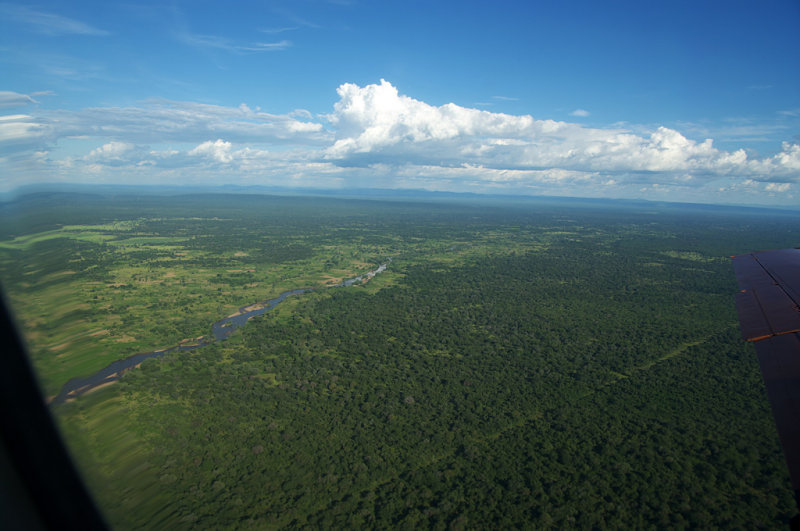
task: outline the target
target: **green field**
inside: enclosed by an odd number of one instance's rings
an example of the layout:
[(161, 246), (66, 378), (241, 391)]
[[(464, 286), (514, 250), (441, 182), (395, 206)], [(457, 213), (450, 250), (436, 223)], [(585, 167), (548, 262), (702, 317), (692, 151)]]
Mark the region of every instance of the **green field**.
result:
[(756, 249), (796, 246), (800, 215), (708, 207), (557, 200), (403, 202), (257, 196), (55, 196), (26, 197), (0, 209), (0, 279), (27, 340), (46, 395), (51, 397), (69, 377), (89, 374), (115, 359), (209, 334), (213, 321), (289, 289), (325, 286), (362, 273), (392, 257), (389, 269), (366, 284), (294, 296), (219, 344), (146, 362), (118, 383), (54, 408), (54, 413), (107, 518), (117, 528), (454, 528), (784, 528), (793, 511), (792, 493), (752, 347), (739, 339), (733, 300), (736, 286), (728, 256)]
[[(161, 209), (171, 210), (173, 206), (155, 201), (153, 217), (78, 225), (21, 234), (0, 242), (0, 262), (6, 294), (17, 312), (47, 397), (54, 395), (69, 378), (88, 375), (114, 361), (138, 352), (150, 351), (209, 334), (211, 323), (232, 313), (242, 306), (263, 301), (291, 288), (324, 286), (369, 270), (379, 259), (396, 250), (389, 238), (384, 244), (363, 244), (339, 227), (335, 230), (275, 226), (278, 215), (292, 215), (281, 210), (265, 218), (272, 227), (259, 227), (262, 217), (247, 220), (244, 226), (236, 226), (233, 218), (163, 218)], [(236, 215), (236, 205), (221, 208), (221, 213)], [(44, 203), (49, 217), (58, 206)]]

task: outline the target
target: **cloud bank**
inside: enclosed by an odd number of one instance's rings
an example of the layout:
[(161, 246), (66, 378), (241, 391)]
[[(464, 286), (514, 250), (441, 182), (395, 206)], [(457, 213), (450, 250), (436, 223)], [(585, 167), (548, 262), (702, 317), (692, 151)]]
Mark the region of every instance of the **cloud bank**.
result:
[(786, 179), (789, 183), (798, 181), (799, 146), (784, 142), (783, 152), (767, 159), (751, 160), (743, 149), (731, 152), (715, 149), (711, 139), (696, 142), (669, 128), (659, 127), (645, 136), (624, 130), (588, 128), (574, 123), (535, 119), (528, 115), (516, 116), (461, 107), (452, 103), (436, 107), (400, 94), (390, 83), (383, 81), (378, 85), (360, 86), (344, 84), (337, 90), (340, 97), (329, 120), (336, 129), (336, 142), (324, 151), (327, 159), (354, 164), (370, 164), (376, 162), (441, 166), (478, 165), (500, 170), (562, 170), (591, 173), (649, 180), (657, 173), (659, 180), (684, 182), (691, 179), (723, 175), (739, 175), (759, 179)]
[(21, 184), (20, 180), (83, 180), (86, 169), (95, 179), (110, 182), (215, 182), (328, 187), (365, 186), (463, 191), (619, 197), (647, 197), (678, 200), (746, 202), (755, 197), (791, 204), (800, 184), (800, 145), (785, 141), (780, 151), (768, 157), (753, 157), (743, 149), (728, 151), (714, 147), (713, 139), (693, 140), (676, 130), (661, 126), (642, 132), (619, 127), (593, 128), (574, 123), (492, 112), (450, 104), (436, 106), (401, 94), (392, 84), (382, 79), (378, 85), (343, 84), (337, 90), (338, 98), (329, 114), (317, 116), (301, 109), (285, 115), (266, 113), (243, 104), (237, 107), (159, 100), (148, 101), (133, 107), (89, 108), (75, 111), (34, 109), (31, 96), (0, 91), (0, 102), (10, 113), (0, 118), (0, 165)]

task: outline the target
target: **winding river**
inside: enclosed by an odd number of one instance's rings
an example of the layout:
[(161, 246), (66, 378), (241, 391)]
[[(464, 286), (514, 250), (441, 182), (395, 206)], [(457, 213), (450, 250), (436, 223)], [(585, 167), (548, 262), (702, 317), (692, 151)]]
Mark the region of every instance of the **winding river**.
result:
[[(135, 368), (147, 359), (161, 357), (170, 352), (194, 350), (228, 338), (233, 332), (245, 324), (252, 318), (260, 315), (274, 308), (289, 297), (313, 291), (313, 288), (291, 290), (281, 293), (278, 297), (261, 302), (241, 307), (237, 313), (213, 323), (212, 328), (213, 339), (201, 338), (198, 342), (191, 344), (182, 343), (169, 348), (134, 355), (114, 362), (90, 376), (74, 378), (68, 381), (57, 395), (51, 400), (50, 405), (59, 404), (98, 388), (117, 381), (125, 371)], [(359, 282), (370, 279), (386, 270), (391, 261), (390, 257), (387, 262), (373, 270), (335, 285), (326, 287), (325, 289), (348, 287)]]

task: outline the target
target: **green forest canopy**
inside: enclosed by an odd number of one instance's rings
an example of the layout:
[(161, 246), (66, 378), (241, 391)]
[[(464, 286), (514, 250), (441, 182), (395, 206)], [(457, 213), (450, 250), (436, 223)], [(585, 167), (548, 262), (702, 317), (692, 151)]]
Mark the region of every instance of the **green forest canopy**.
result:
[(244, 327), (225, 342), (147, 362), (115, 384), (53, 410), (106, 515), (116, 527), (428, 527), (441, 528), (574, 527), (783, 527), (794, 511), (789, 482), (752, 348), (739, 339), (733, 302), (736, 286), (728, 256), (757, 249), (797, 246), (798, 215), (694, 206), (554, 200), (432, 203), (251, 196), (104, 197), (55, 194), (25, 197), (1, 208), (0, 278), (19, 320), (48, 397), (72, 376), (91, 374), (111, 360), (207, 334), (211, 323), (240, 307), (297, 287), (320, 287), (356, 275), (392, 256), (391, 268), (366, 284), (296, 296)]

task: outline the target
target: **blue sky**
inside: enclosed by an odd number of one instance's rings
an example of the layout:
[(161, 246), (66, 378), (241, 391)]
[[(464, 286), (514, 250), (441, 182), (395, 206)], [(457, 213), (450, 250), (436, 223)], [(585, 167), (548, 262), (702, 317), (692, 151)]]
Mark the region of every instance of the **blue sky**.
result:
[(800, 4), (795, 0), (747, 2), (444, 2), (383, 1), (85, 2), (0, 2), (0, 191), (35, 182), (206, 184), (230, 183), (330, 188), (370, 187), (800, 206)]

